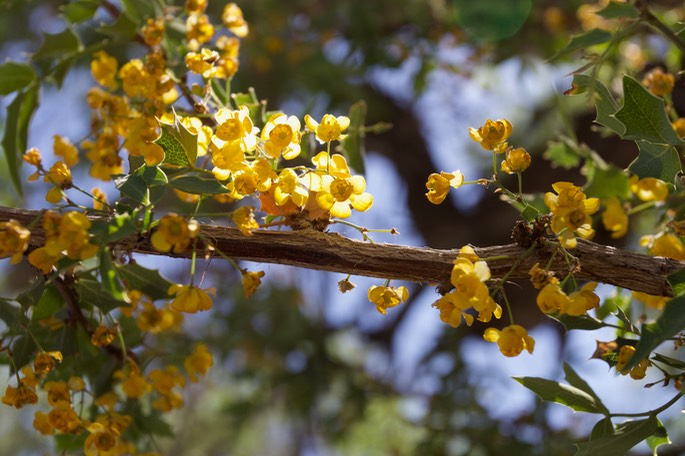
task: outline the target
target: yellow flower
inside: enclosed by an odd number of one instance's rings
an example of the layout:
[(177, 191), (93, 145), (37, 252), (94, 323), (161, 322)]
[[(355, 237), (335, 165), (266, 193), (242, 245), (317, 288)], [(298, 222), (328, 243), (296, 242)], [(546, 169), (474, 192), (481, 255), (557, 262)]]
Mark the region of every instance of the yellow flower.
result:
[(194, 51), (198, 49), (203, 44), (211, 40), (215, 32), (214, 26), (210, 23), (207, 14), (202, 14), (194, 13), (189, 15), (186, 21), (186, 38), (188, 42), (188, 49)]
[(91, 61), (91, 73), (98, 84), (110, 89), (116, 89), (117, 85), (116, 79), (118, 64), (116, 59), (108, 54), (104, 51), (98, 51), (93, 54), (95, 59)]
[(214, 71), (214, 64), (218, 61), (220, 56), (217, 52), (207, 48), (202, 48), (200, 53), (188, 52), (185, 57), (185, 61), (186, 65), (191, 72), (201, 75), (206, 79), (213, 77)]
[(433, 173), (429, 175), (426, 185), (428, 192), (425, 194), (430, 202), (437, 205), (443, 202), (449, 191), (450, 187), (457, 189), (464, 183), (464, 175), (458, 170), (451, 173), (442, 172), (439, 174), (437, 173)]
[(79, 392), (84, 390), (85, 388), (85, 383), (81, 377), (73, 376), (68, 379), (67, 384), (68, 388), (73, 391)]
[(316, 134), (316, 138), (321, 144), (337, 140), (340, 141), (345, 139), (346, 135), (342, 134), (350, 125), (350, 119), (345, 116), (340, 116), (336, 117), (330, 114), (325, 114), (320, 123), (307, 114), (304, 119), (308, 130)]
[(47, 201), (53, 204), (57, 204), (62, 198), (62, 190), (67, 189), (72, 187), (72, 178), (70, 168), (63, 162), (58, 160), (44, 176), (44, 181), (52, 183), (55, 187), (50, 190), (46, 196)]
[(652, 363), (647, 359), (641, 361), (628, 372), (623, 370), (625, 367), (632, 358), (636, 350), (632, 345), (623, 345), (620, 350), (618, 356), (616, 367), (617, 372), (624, 375), (630, 374), (631, 378), (638, 380), (644, 378), (646, 375), (646, 370)]
[(4, 396), (2, 398), (2, 403), (11, 406), (13, 406), (18, 409), (23, 407), (25, 405), (37, 404), (38, 398), (33, 387), (31, 387), (20, 382), (17, 388), (15, 388), (10, 385), (7, 386)]
[[(321, 174), (328, 174), (336, 178), (348, 178), (352, 176), (346, 161), (345, 157), (339, 154), (330, 155), (326, 152), (322, 151), (312, 158), (312, 163), (316, 166), (315, 173), (310, 173), (310, 177), (318, 176)], [(317, 192), (320, 189), (313, 185), (308, 186)]]
[(95, 330), (91, 338), (91, 343), (98, 347), (102, 347), (109, 346), (114, 340), (118, 333), (117, 329), (110, 328), (103, 325), (99, 325)]
[(179, 312), (194, 313), (211, 309), (213, 304), (209, 294), (215, 295), (216, 290), (213, 288), (203, 290), (193, 285), (185, 285), (175, 284), (169, 287), (169, 294), (176, 296), (171, 304), (171, 308)]
[(0, 222), (0, 258), (12, 257), (10, 261), (13, 264), (20, 262), (23, 257), (24, 252), (27, 250), (31, 233), (28, 229), (24, 228), (18, 221), (11, 219), (6, 222)]
[(63, 381), (48, 381), (43, 385), (43, 389), (48, 391), (48, 401), (50, 405), (55, 405), (61, 402), (71, 403), (71, 396), (69, 388), (67, 383)]
[(685, 260), (685, 246), (681, 240), (681, 238), (671, 233), (661, 233), (655, 237), (653, 236), (644, 236), (639, 243), (643, 246), (648, 246), (651, 254), (655, 256), (662, 256), (682, 261)]
[(382, 314), (387, 314), (387, 309), (394, 307), (407, 300), (408, 298), (408, 289), (404, 286), (397, 287), (381, 286), (371, 286), (368, 291), (367, 295), (369, 300), (376, 305), (376, 310)]
[(184, 361), (184, 367), (191, 381), (196, 382), (199, 380), (198, 375), (204, 376), (213, 364), (213, 359), (211, 354), (208, 350), (207, 345), (201, 343), (196, 346), (192, 354), (187, 357)]
[(119, 453), (115, 451), (119, 433), (116, 429), (107, 428), (100, 423), (96, 422), (87, 426), (89, 434), (85, 441), (84, 446), (85, 456), (114, 456)]
[(201, 13), (205, 11), (208, 5), (208, 0), (186, 0), (184, 8), (188, 14), (197, 13)]
[(152, 386), (140, 373), (140, 372), (136, 365), (135, 367), (131, 367), (127, 373), (121, 370), (116, 371), (113, 376), (116, 378), (122, 380), (121, 386), (124, 393), (128, 398), (138, 398), (152, 391)]
[(152, 18), (148, 18), (146, 24), (143, 28), (143, 37), (146, 45), (150, 47), (154, 47), (160, 44), (164, 38), (165, 28), (165, 23), (163, 18), (154, 19)]
[(255, 208), (252, 206), (242, 206), (231, 213), (231, 219), (236, 225), (243, 235), (248, 236), (252, 236), (252, 231), (259, 228), (259, 224), (257, 222), (254, 217), (254, 212)]
[(231, 142), (238, 142), (242, 151), (247, 152), (255, 150), (257, 143), (257, 139), (256, 135), (259, 129), (253, 125), (247, 106), (241, 106), (240, 109), (231, 111), (225, 108), (220, 109), (215, 115), (215, 119), (218, 125), (216, 129), (216, 137), (222, 141)]
[(255, 293), (257, 289), (261, 284), (261, 278), (264, 277), (265, 273), (264, 271), (260, 271), (252, 272), (245, 270), (241, 271), (242, 278), (242, 282), (245, 295), (248, 299)]
[(105, 205), (107, 204), (107, 196), (105, 192), (96, 186), (95, 188), (91, 189), (91, 193), (94, 197), (93, 202), (93, 209), (98, 210), (103, 210)]
[(68, 167), (72, 167), (78, 163), (78, 150), (67, 138), (63, 138), (58, 135), (54, 135), (53, 140), (53, 150), (55, 155), (61, 156)]
[(512, 357), (518, 356), (524, 349), (532, 354), (534, 349), (535, 342), (533, 338), (529, 335), (524, 327), (517, 325), (511, 325), (506, 327), (501, 331), (495, 328), (490, 328), (486, 329), (483, 336), (486, 341), (491, 342), (496, 342), (503, 356)]
[(529, 272), (533, 286), (537, 289), (541, 289), (548, 284), (557, 284), (558, 280), (554, 276), (554, 272), (545, 270), (539, 267), (539, 263), (535, 263)]
[(199, 225), (195, 220), (187, 221), (185, 217), (173, 213), (169, 213), (160, 219), (158, 227), (151, 237), (152, 244), (159, 252), (168, 252), (173, 250), (174, 253), (181, 253), (188, 247), (191, 241), (198, 235), (199, 229)]
[(27, 163), (33, 166), (38, 167), (42, 166), (42, 158), (40, 152), (37, 148), (31, 148), (23, 155), (22, 159)]
[(81, 425), (81, 421), (76, 413), (68, 402), (62, 401), (54, 404), (54, 408), (48, 413), (48, 422), (53, 428), (63, 433), (76, 433), (79, 429)]
[(543, 313), (547, 314), (560, 312), (564, 309), (568, 308), (570, 304), (570, 300), (557, 283), (549, 283), (539, 291), (536, 301), (538, 306)]
[(451, 292), (446, 294), (432, 304), (432, 307), (439, 309), (440, 313), (440, 319), (445, 323), (450, 325), (455, 328), (459, 327), (463, 318), (467, 325), (471, 326), (474, 320), (473, 315), (465, 312), (471, 308), (471, 303), (467, 300), (463, 299), (459, 299), (457, 293)]
[(44, 435), (50, 435), (54, 434), (54, 430), (50, 424), (47, 414), (41, 411), (37, 411), (34, 416), (33, 427), (39, 432)]
[(239, 38), (243, 38), (248, 35), (249, 30), (247, 22), (244, 19), (242, 10), (234, 3), (229, 3), (225, 5), (222, 14), (223, 25)]
[(171, 394), (172, 390), (175, 386), (185, 386), (185, 379), (179, 372), (176, 366), (171, 365), (166, 367), (163, 369), (155, 369), (147, 376), (152, 383), (153, 389), (160, 394), (167, 395)]
[(531, 156), (524, 148), (508, 148), (506, 151), (506, 158), (501, 164), (502, 171), (508, 174), (522, 173), (531, 165)]
[(584, 315), (586, 312), (599, 306), (600, 300), (598, 296), (594, 293), (597, 283), (595, 282), (587, 282), (580, 290), (573, 292), (569, 295), (569, 303), (567, 308), (562, 309), (562, 313), (573, 316), (577, 316)]
[(477, 129), (469, 128), (469, 135), (471, 139), (479, 143), (483, 149), (494, 151), (497, 153), (503, 153), (506, 149), (506, 142), (512, 131), (512, 125), (507, 119), (501, 119), (494, 121), (487, 119), (484, 125)]
[(334, 178), (328, 174), (322, 177), (322, 189), (316, 193), (316, 201), (319, 207), (324, 210), (330, 212), (332, 216), (340, 218), (348, 218), (351, 214), (351, 207), (361, 212), (368, 210), (373, 205), (373, 197), (364, 191), (366, 187), (366, 182), (364, 178), (358, 175), (347, 178)]
[(658, 67), (653, 69), (643, 78), (642, 83), (650, 92), (656, 96), (662, 97), (668, 95), (672, 92), (675, 83), (674, 76), (669, 73), (664, 73), (661, 68)]
[(309, 197), (309, 191), (298, 178), (297, 174), (290, 168), (285, 168), (279, 175), (274, 190), (274, 201), (277, 206), (285, 206), (290, 200), (294, 204), (301, 207), (305, 206)]
[(672, 123), (673, 128), (676, 132), (679, 137), (685, 137), (685, 118), (681, 117)]
[(544, 197), (544, 202), (553, 214), (551, 224), (551, 228), (558, 237), (563, 247), (573, 249), (576, 245), (576, 240), (574, 233), (585, 239), (591, 238), (594, 234), (591, 224), (591, 216), (599, 209), (599, 198), (587, 198), (581, 189), (569, 182), (558, 182), (552, 185), (558, 196), (548, 191)]
[(273, 158), (277, 158), (281, 156), (288, 160), (296, 158), (300, 154), (301, 126), (299, 119), (295, 116), (288, 116), (283, 113), (276, 113), (271, 116), (264, 127), (261, 134), (261, 139), (265, 142), (264, 147), (266, 152)]
[(627, 233), (628, 227), (628, 216), (624, 209), (624, 208), (620, 201), (615, 197), (611, 197), (611, 198), (603, 200), (603, 202), (605, 209), (602, 215), (602, 222), (606, 230), (611, 232), (612, 238), (618, 238), (622, 237)]
[(156, 308), (151, 302), (143, 302), (143, 308), (136, 317), (136, 324), (140, 330), (155, 334), (178, 329), (183, 319), (183, 315), (170, 309), (167, 305), (161, 309)]
[(654, 178), (646, 178), (640, 179), (636, 176), (632, 176), (630, 180), (631, 190), (641, 201), (653, 201), (660, 202), (665, 200), (668, 196), (669, 191), (668, 186), (664, 181)]
[(37, 354), (33, 364), (33, 369), (36, 374), (46, 374), (50, 372), (54, 369), (55, 365), (55, 361), (62, 362), (63, 357), (61, 352), (57, 351), (47, 352), (42, 351)]
[(651, 295), (642, 292), (632, 291), (632, 297), (637, 300), (643, 303), (648, 307), (655, 309), (660, 310), (664, 308), (666, 303), (671, 299), (667, 297)]

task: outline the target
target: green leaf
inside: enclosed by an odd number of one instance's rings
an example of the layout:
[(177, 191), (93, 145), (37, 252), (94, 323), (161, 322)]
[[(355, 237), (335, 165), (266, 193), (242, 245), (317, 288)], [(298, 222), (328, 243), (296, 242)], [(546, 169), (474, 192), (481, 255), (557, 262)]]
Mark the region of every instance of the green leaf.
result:
[(115, 308), (129, 306), (126, 302), (113, 296), (109, 291), (104, 288), (102, 284), (90, 275), (83, 275), (77, 278), (76, 286), (79, 296), (79, 304), (88, 308), (92, 306), (96, 307), (106, 314)]
[(613, 165), (606, 165), (602, 168), (593, 162), (588, 162), (587, 171), (588, 185), (584, 188), (586, 195), (601, 198), (605, 198), (616, 197), (620, 199), (628, 199), (631, 195), (629, 181), (628, 177), (624, 170), (618, 168)]
[(250, 87), (247, 93), (244, 92), (231, 94), (231, 98), (233, 99), (235, 105), (239, 108), (243, 106), (247, 106), (251, 118), (257, 127), (262, 128), (266, 120), (266, 103), (264, 100), (260, 101), (257, 96), (254, 88)]
[(165, 153), (164, 164), (169, 164), (181, 166), (190, 166), (194, 165), (197, 157), (197, 135), (190, 132), (180, 121), (174, 111), (174, 123), (171, 125), (160, 121), (161, 136), (152, 142), (161, 146)]
[(139, 290), (153, 300), (166, 299), (169, 297), (168, 290), (172, 283), (160, 275), (159, 271), (146, 268), (136, 263), (128, 263), (130, 264), (116, 266), (119, 276), (124, 282), (129, 290)]
[(83, 450), (88, 433), (83, 432), (79, 435), (69, 434), (58, 434), (53, 437), (55, 444), (55, 448), (59, 454), (77, 453)]
[[(638, 333), (638, 329), (634, 326), (631, 320), (622, 307), (617, 307), (615, 315), (619, 321), (623, 323), (624, 327), (629, 331), (634, 333)], [(628, 306), (628, 312), (630, 309)]]
[(676, 369), (685, 370), (685, 361), (666, 356), (658, 353), (654, 353), (652, 360), (665, 364)]
[(531, 10), (531, 0), (490, 0), (486, 2), (466, 0), (457, 0), (452, 3), (456, 22), (472, 39), (482, 42), (490, 42), (502, 40), (513, 36), (525, 22)]
[(44, 289), (43, 293), (37, 304), (34, 308), (31, 317), (32, 322), (38, 322), (41, 320), (49, 319), (54, 316), (57, 311), (64, 305), (64, 300), (58, 290), (53, 286), (49, 286)]
[(541, 378), (533, 377), (514, 377), (514, 379), (533, 392), (543, 400), (558, 403), (569, 407), (576, 411), (604, 414), (606, 409), (603, 404), (597, 402), (594, 397), (580, 389), (573, 386)]
[(130, 174), (124, 175), (115, 176), (113, 180), (116, 187), (121, 192), (122, 196), (127, 196), (137, 203), (141, 204), (148, 200), (148, 189), (146, 181), (138, 174)]
[(96, 29), (99, 32), (106, 35), (124, 39), (133, 37), (137, 33), (138, 27), (136, 23), (129, 15), (125, 13), (120, 14), (114, 23), (102, 25)]
[(629, 165), (629, 170), (641, 179), (649, 177), (660, 179), (666, 182), (673, 183), (677, 175), (682, 169), (680, 158), (678, 152), (674, 146), (662, 144), (655, 144), (645, 141), (636, 141), (639, 149), (638, 157)]
[(611, 419), (607, 417), (597, 422), (593, 428), (590, 435), (590, 441), (598, 439), (613, 434), (615, 429)]
[(567, 170), (578, 167), (580, 163), (581, 157), (576, 145), (572, 143), (572, 141), (567, 138), (563, 138), (565, 140), (549, 142), (547, 149), (543, 154), (543, 158), (551, 162), (553, 166), (559, 166)]
[(682, 296), (685, 292), (685, 269), (673, 273), (668, 276), (668, 280), (673, 292), (674, 297)]
[(194, 175), (184, 175), (171, 179), (170, 184), (173, 188), (180, 190), (187, 193), (196, 194), (223, 194), (228, 193), (228, 189), (217, 181), (215, 178), (205, 178)]
[(365, 135), (365, 122), (367, 111), (367, 104), (363, 101), (358, 101), (350, 107), (348, 114), (350, 121), (348, 136), (342, 141), (341, 146), (347, 158), (349, 165), (359, 173), (365, 173), (364, 161), (365, 151), (364, 137)]
[(152, 3), (147, 0), (122, 0), (125, 12), (139, 24), (141, 24), (149, 17), (154, 17), (154, 10), (152, 6)]
[(7, 109), (4, 136), (2, 140), (2, 146), (4, 150), (10, 176), (17, 192), (21, 197), (23, 193), (22, 189), (20, 173), (21, 158), (27, 149), (28, 137), (28, 129), (30, 121), (39, 103), (39, 94), (40, 86), (36, 84), (24, 92), (18, 93)]
[(667, 445), (672, 443), (669, 438), (666, 430), (661, 421), (657, 419), (657, 427), (655, 432), (650, 436), (646, 440), (646, 444), (647, 443), (651, 451), (653, 456), (658, 456), (657, 450), (659, 446), (663, 445)]
[(540, 211), (533, 205), (525, 203), (525, 208), (521, 211), (521, 215), (524, 220), (528, 222), (531, 222), (535, 220), (541, 215)]
[(578, 451), (574, 456), (594, 456), (598, 455), (607, 456), (625, 456), (629, 450), (642, 441), (646, 439), (657, 430), (657, 419), (652, 416), (646, 419), (635, 421), (628, 421), (616, 426), (614, 433), (609, 435), (586, 442), (577, 444)]
[(125, 301), (125, 291), (117, 275), (117, 271), (111, 259), (111, 255), (109, 247), (104, 247), (99, 252), (99, 270), (103, 289), (115, 299), (121, 301)]
[(14, 299), (24, 308), (22, 309), (27, 310), (31, 307), (37, 305), (44, 292), (45, 288), (45, 280), (42, 275), (37, 278), (33, 280), (30, 286), (21, 293)]
[(7, 95), (11, 93), (22, 89), (35, 81), (37, 77), (32, 67), (26, 64), (18, 63), (9, 61), (2, 64), (0, 64), (0, 95)]
[(67, 27), (64, 31), (54, 34), (44, 34), (43, 44), (39, 48), (31, 57), (33, 61), (37, 61), (50, 58), (61, 58), (66, 55), (78, 52), (81, 46), (80, 40), (71, 28)]
[(642, 360), (647, 358), (654, 349), (663, 342), (668, 340), (680, 332), (685, 329), (685, 296), (679, 296), (667, 302), (661, 314), (655, 322), (643, 325), (640, 338), (636, 347), (636, 350), (631, 359), (624, 368), (624, 371), (628, 371)]
[(593, 29), (581, 34), (572, 36), (568, 44), (562, 49), (558, 51), (550, 60), (556, 59), (563, 55), (577, 50), (604, 43), (608, 41), (612, 38), (612, 33), (601, 29)]
[(604, 322), (588, 315), (577, 316), (565, 315), (550, 315), (550, 318), (556, 320), (563, 325), (566, 331), (575, 330), (594, 330), (599, 329), (605, 326)]
[(21, 320), (21, 316), (23, 315), (21, 308), (13, 304), (8, 300), (4, 298), (0, 298), (0, 318), (6, 325), (9, 328), (13, 327), (17, 322)]
[(626, 75), (623, 79), (624, 102), (622, 107), (616, 112), (615, 116), (626, 128), (623, 139), (644, 140), (654, 143), (663, 144), (681, 145), (685, 144), (677, 135), (667, 115), (663, 99), (652, 94), (635, 79)]
[(11, 372), (14, 373), (14, 365), (18, 370), (30, 362), (38, 348), (35, 342), (31, 337), (24, 335), (17, 337), (12, 345), (13, 359), (14, 363), (12, 365)]
[(149, 188), (158, 186), (162, 186), (168, 183), (168, 179), (164, 171), (157, 166), (141, 166), (134, 171), (134, 173), (140, 176), (145, 182)]
[(591, 93), (596, 109), (597, 114), (595, 122), (609, 129), (622, 136), (626, 129), (624, 125), (613, 116), (620, 109), (618, 104), (606, 86), (592, 76), (581, 74), (575, 74), (573, 80), (572, 89), (566, 93), (572, 95), (587, 93)]
[(594, 391), (575, 371), (568, 363), (564, 363), (564, 370), (566, 379), (570, 385), (586, 393), (591, 396), (595, 400), (597, 405), (602, 411), (605, 415), (609, 415), (609, 411)]
[(101, 2), (97, 0), (77, 0), (61, 7), (61, 11), (67, 20), (73, 24), (82, 22), (91, 19), (95, 14)]
[(595, 14), (606, 19), (625, 18), (635, 19), (639, 17), (639, 11), (633, 5), (626, 3), (618, 3), (612, 0), (606, 7), (599, 11), (594, 13)]
[(111, 219), (94, 221), (91, 228), (90, 232), (95, 235), (98, 243), (102, 244), (106, 244), (118, 241), (138, 232), (139, 230), (136, 222), (129, 213), (124, 213), (122, 214), (115, 214)]

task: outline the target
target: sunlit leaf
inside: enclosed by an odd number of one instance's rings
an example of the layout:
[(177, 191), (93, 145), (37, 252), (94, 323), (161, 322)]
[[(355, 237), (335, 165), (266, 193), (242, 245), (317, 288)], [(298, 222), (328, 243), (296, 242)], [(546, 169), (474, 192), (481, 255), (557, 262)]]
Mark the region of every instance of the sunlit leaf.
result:
[(205, 178), (193, 175), (183, 175), (170, 180), (170, 185), (176, 189), (187, 193), (196, 194), (223, 194), (228, 193), (228, 189), (222, 185), (214, 178)]
[(582, 390), (573, 386), (546, 379), (535, 377), (514, 377), (514, 379), (533, 392), (543, 400), (558, 403), (569, 407), (574, 410), (579, 411), (604, 414), (606, 409), (602, 403), (597, 401), (594, 397)]
[(190, 132), (180, 121), (177, 115), (174, 112), (174, 121), (172, 125), (159, 121), (161, 132), (160, 137), (153, 142), (159, 145), (165, 152), (164, 164), (168, 164), (182, 166), (191, 166), (195, 164), (198, 146), (197, 141), (197, 135)]
[(37, 76), (32, 67), (26, 64), (8, 61), (4, 63), (0, 64), (0, 95), (6, 95), (16, 91), (22, 89), (35, 81)]

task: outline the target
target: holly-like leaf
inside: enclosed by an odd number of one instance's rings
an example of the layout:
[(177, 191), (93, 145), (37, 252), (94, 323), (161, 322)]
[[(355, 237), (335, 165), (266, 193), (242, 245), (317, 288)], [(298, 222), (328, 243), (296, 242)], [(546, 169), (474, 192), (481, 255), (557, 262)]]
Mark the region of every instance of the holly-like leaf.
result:
[(341, 146), (347, 158), (349, 165), (359, 173), (365, 173), (364, 161), (365, 151), (364, 137), (365, 135), (364, 125), (367, 111), (367, 104), (363, 101), (358, 101), (350, 107), (348, 114), (350, 120), (350, 124), (347, 137), (342, 141)]
[(78, 52), (81, 46), (81, 43), (79, 38), (69, 26), (64, 31), (54, 34), (45, 33), (43, 43), (39, 48), (31, 57), (33, 61), (37, 61), (50, 58), (61, 58), (66, 55)]
[(35, 72), (32, 67), (26, 64), (19, 63), (8, 61), (0, 65), (0, 95), (7, 95), (18, 90), (22, 89), (35, 81), (37, 77)]
[(568, 363), (564, 363), (564, 367), (565, 377), (571, 386), (575, 387), (593, 397), (597, 405), (602, 412), (603, 413), (608, 416), (610, 412), (609, 411), (594, 391), (575, 371)]
[(591, 76), (583, 74), (575, 74), (572, 84), (572, 89), (565, 93), (569, 95), (583, 94), (588, 92), (592, 94), (597, 114), (595, 121), (599, 124), (608, 128), (621, 136), (624, 134), (626, 127), (613, 116), (618, 111), (619, 107), (613, 96), (606, 86), (595, 78)]
[(671, 444), (671, 442), (669, 438), (666, 430), (661, 421), (657, 419), (657, 427), (654, 433), (646, 439), (646, 443), (647, 443), (651, 451), (653, 456), (658, 456), (657, 450), (659, 446)]
[(669, 183), (673, 183), (677, 175), (682, 169), (680, 158), (675, 146), (664, 144), (655, 144), (645, 141), (637, 141), (639, 151), (639, 155), (629, 166), (629, 170), (641, 179), (648, 177), (657, 178)]
[(599, 329), (605, 326), (604, 322), (588, 315), (577, 316), (565, 315), (558, 315), (550, 316), (550, 318), (556, 320), (563, 325), (566, 331), (575, 330), (594, 330)]
[(129, 306), (126, 302), (113, 296), (112, 293), (105, 289), (101, 283), (90, 275), (81, 275), (77, 281), (76, 286), (79, 296), (79, 305), (84, 306), (86, 309), (92, 306), (96, 307), (103, 312), (107, 313), (116, 308)]
[(136, 23), (126, 12), (122, 12), (114, 23), (109, 24), (105, 24), (95, 29), (102, 34), (119, 38), (125, 39), (133, 37), (136, 33), (138, 28)]
[(681, 331), (685, 329), (685, 296), (681, 296), (672, 299), (667, 302), (661, 314), (655, 322), (643, 325), (640, 338), (636, 347), (635, 353), (625, 367), (624, 371), (628, 371), (642, 360), (647, 358), (654, 349), (662, 343), (670, 339)]
[(607, 19), (624, 18), (635, 19), (639, 17), (639, 12), (636, 7), (628, 3), (619, 3), (615, 1), (612, 1), (607, 4), (607, 6), (594, 14)]
[(665, 364), (676, 369), (685, 370), (685, 361), (666, 356), (658, 353), (654, 353), (652, 360)]
[(27, 149), (28, 137), (28, 129), (30, 121), (39, 103), (39, 94), (40, 86), (36, 84), (26, 91), (18, 93), (7, 109), (7, 114), (5, 120), (5, 129), (2, 144), (4, 151), (9, 173), (17, 193), (21, 196), (23, 192), (21, 183), (20, 172), (21, 158)]
[(61, 12), (68, 21), (73, 24), (82, 22), (92, 18), (100, 5), (100, 1), (96, 0), (76, 0), (61, 7)]
[(128, 263), (130, 264), (116, 266), (119, 276), (126, 284), (129, 289), (138, 289), (153, 300), (164, 299), (169, 298), (168, 290), (172, 283), (160, 275), (159, 271), (146, 268), (136, 263)]
[(606, 409), (602, 403), (597, 401), (594, 397), (582, 390), (573, 386), (537, 377), (514, 377), (514, 379), (533, 392), (543, 400), (558, 403), (569, 407), (576, 411), (604, 414)]
[(141, 204), (148, 200), (149, 196), (147, 184), (143, 178), (139, 175), (134, 173), (132, 174), (115, 176), (113, 180), (116, 187), (121, 192), (122, 196), (127, 196), (137, 203)]
[(223, 194), (228, 193), (228, 189), (222, 185), (214, 178), (204, 178), (193, 175), (183, 175), (170, 181), (170, 185), (174, 188), (187, 193), (196, 194)]
[(582, 443), (577, 444), (578, 450), (575, 456), (594, 456), (598, 455), (607, 456), (624, 456), (636, 445), (646, 439), (657, 431), (657, 419), (651, 415), (649, 418), (642, 420), (625, 422), (616, 426), (614, 433)]
[(562, 49), (557, 52), (550, 60), (556, 59), (563, 55), (580, 49), (584, 49), (591, 46), (601, 44), (609, 41), (612, 37), (612, 33), (602, 29), (595, 28), (584, 33), (572, 36), (568, 44)]
[(652, 94), (635, 79), (626, 75), (623, 79), (624, 102), (622, 107), (616, 112), (615, 116), (626, 128), (623, 139), (643, 140), (654, 143), (661, 144), (681, 145), (685, 144), (677, 135), (667, 115), (663, 99)]
[(180, 121), (177, 115), (174, 112), (174, 120), (173, 124), (169, 124), (159, 121), (161, 132), (161, 136), (153, 142), (159, 145), (165, 152), (164, 164), (168, 164), (182, 166), (190, 166), (194, 165), (197, 157), (197, 135), (190, 132)]
[(593, 428), (590, 435), (590, 440), (596, 440), (606, 436), (612, 435), (615, 429), (610, 417), (607, 417), (597, 422)]

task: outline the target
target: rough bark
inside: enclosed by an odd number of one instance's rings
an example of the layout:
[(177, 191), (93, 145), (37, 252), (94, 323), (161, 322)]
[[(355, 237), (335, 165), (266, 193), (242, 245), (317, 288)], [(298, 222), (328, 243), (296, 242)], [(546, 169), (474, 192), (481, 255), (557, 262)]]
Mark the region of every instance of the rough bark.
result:
[[(288, 265), (319, 270), (440, 285), (448, 284), (453, 262), (459, 251), (356, 241), (334, 233), (327, 233), (309, 229), (296, 231), (255, 230), (252, 236), (245, 236), (234, 228), (212, 225), (203, 225), (201, 231), (204, 238), (226, 255), (235, 259)], [(655, 295), (672, 296), (672, 290), (666, 279), (668, 275), (685, 267), (685, 263), (662, 257), (653, 257), (587, 241), (579, 240), (577, 248), (570, 251), (573, 257), (569, 263), (549, 242), (525, 255), (526, 249), (514, 243), (475, 249), (479, 256), (487, 260), (494, 278), (522, 279), (528, 277), (528, 271), (537, 262), (545, 266), (553, 255), (552, 268), (559, 277), (564, 277), (571, 266), (574, 270), (575, 277), (581, 280), (593, 280)], [(180, 257), (190, 257), (190, 250), (179, 254), (162, 254), (153, 248), (147, 235), (126, 238), (118, 243), (118, 247), (132, 252)], [(0, 221), (15, 219), (26, 225), (37, 219), (41, 212), (9, 208), (0, 208)], [(43, 234), (39, 223), (32, 230), (31, 244), (36, 247), (43, 244)]]

